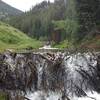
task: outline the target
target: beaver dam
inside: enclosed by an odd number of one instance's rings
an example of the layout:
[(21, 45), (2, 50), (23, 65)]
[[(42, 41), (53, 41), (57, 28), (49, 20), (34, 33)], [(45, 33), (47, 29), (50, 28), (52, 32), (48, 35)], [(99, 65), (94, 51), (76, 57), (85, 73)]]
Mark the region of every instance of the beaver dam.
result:
[(86, 100), (99, 100), (96, 95), (94, 98), (94, 93), (99, 96), (100, 90), (100, 53), (98, 52), (75, 53), (70, 53), (66, 52), (60, 53), (62, 52), (54, 52), (56, 53), (50, 52), (44, 52), (20, 53), (4, 52), (6, 53), (0, 54), (0, 91), (5, 93), (7, 96), (6, 100)]

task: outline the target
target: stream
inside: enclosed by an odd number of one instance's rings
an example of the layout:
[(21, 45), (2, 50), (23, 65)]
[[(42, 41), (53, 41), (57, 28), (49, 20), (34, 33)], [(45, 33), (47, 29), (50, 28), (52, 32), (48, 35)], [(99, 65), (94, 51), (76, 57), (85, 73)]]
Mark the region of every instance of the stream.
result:
[[(83, 53), (75, 52), (77, 53), (63, 52), (40, 52), (22, 53), (18, 53), (6, 52), (0, 55), (0, 89), (3, 90), (7, 91), (10, 95), (10, 100), (100, 100), (100, 94), (99, 96), (100, 90), (100, 52), (87, 52)], [(18, 99), (18, 96), (23, 96), (26, 98), (22, 99)]]

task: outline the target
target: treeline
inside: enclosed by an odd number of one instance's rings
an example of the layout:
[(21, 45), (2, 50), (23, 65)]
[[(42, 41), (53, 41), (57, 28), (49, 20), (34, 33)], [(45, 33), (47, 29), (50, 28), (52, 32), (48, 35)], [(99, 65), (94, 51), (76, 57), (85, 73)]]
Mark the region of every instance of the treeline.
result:
[[(12, 19), (8, 22), (12, 25), (17, 28), (18, 28), (30, 36), (36, 38), (36, 39), (47, 40), (53, 40), (53, 38), (52, 38), (54, 35), (55, 34), (60, 35), (58, 36), (55, 35), (55, 36), (54, 40), (57, 37), (61, 37), (60, 41), (57, 42), (59, 42), (64, 40), (65, 39), (69, 41), (76, 42), (80, 41), (81, 40), (86, 36), (94, 29), (100, 24), (100, 14), (99, 16), (100, 10), (100, 1), (98, 0), (55, 0), (54, 3), (49, 2), (45, 1), (31, 8), (30, 11), (26, 12), (23, 14), (22, 15), (11, 18)], [(60, 34), (57, 34), (58, 33)]]

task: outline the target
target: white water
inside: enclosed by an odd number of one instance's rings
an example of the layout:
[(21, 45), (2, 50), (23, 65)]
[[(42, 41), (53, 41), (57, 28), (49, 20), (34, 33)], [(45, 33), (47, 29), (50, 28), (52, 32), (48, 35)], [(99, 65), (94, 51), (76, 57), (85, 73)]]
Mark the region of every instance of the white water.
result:
[[(70, 72), (69, 75), (68, 79), (71, 80), (69, 79), (73, 79), (73, 82), (79, 81), (81, 78), (75, 70), (78, 70), (80, 67), (81, 65), (82, 69), (83, 69), (87, 71), (88, 71), (90, 70), (88, 66), (90, 65), (94, 67), (97, 65), (97, 62), (95, 57), (90, 53), (84, 53), (83, 55), (79, 53), (75, 55), (71, 55), (64, 58), (64, 64), (66, 68), (66, 74), (68, 70)], [(37, 91), (39, 92), (31, 93), (27, 96), (27, 97), (32, 100), (62, 100), (61, 98), (61, 94), (59, 93), (48, 93), (48, 96), (45, 92)], [(96, 93), (98, 92), (92, 92), (94, 91), (90, 92), (89, 91), (87, 92), (85, 91), (87, 95), (87, 97), (80, 97), (72, 96), (74, 97), (68, 97), (72, 100), (100, 100), (100, 94)], [(89, 72), (90, 74), (92, 73), (90, 72)], [(69, 95), (71, 96), (71, 94)], [(70, 59), (67, 59), (68, 58)]]
[[(51, 93), (48, 97), (45, 93), (38, 91), (38, 92), (32, 93), (31, 94), (27, 96), (30, 100), (59, 100), (59, 98), (61, 98), (61, 95), (58, 93), (58, 94), (57, 93)], [(88, 97), (76, 97), (75, 95), (74, 97), (70, 98), (71, 100), (94, 100), (95, 99), (95, 100), (100, 100), (100, 94), (98, 94), (97, 92), (93, 92), (92, 94), (91, 92), (87, 92)], [(92, 97), (92, 98), (89, 97)], [(94, 98), (94, 99), (91, 99)], [(61, 100), (61, 99), (60, 99)], [(66, 100), (67, 100), (67, 99)]]
[(48, 49), (46, 50), (52, 50), (56, 49), (57, 50), (59, 48), (52, 48), (51, 45), (46, 45), (38, 49), (42, 50), (40, 49), (46, 49), (44, 50)]
[[(92, 86), (90, 84), (88, 80), (85, 80), (85, 85), (84, 83), (82, 89), (84, 90), (87, 95), (87, 97), (76, 97), (75, 92), (74, 92), (72, 96), (72, 91), (76, 91), (75, 87), (73, 87), (77, 85), (80, 89), (81, 86), (80, 81), (82, 84), (83, 78), (76, 70), (79, 70), (80, 72), (80, 68), (87, 72), (88, 72), (89, 76), (90, 74), (92, 78), (94, 73), (95, 75), (95, 72), (94, 67), (95, 68), (97, 64), (96, 55), (95, 57), (92, 53), (88, 53), (80, 54), (82, 53), (73, 54), (65, 56), (65, 53), (55, 53), (55, 59), (59, 58), (59, 56), (63, 58), (64, 58), (62, 64), (62, 66), (64, 66), (66, 74), (65, 76), (67, 76), (67, 79), (64, 80), (66, 84), (65, 83), (66, 93), (67, 93), (69, 98), (72, 100), (94, 100), (88, 97), (92, 97), (96, 99), (96, 100), (100, 100), (100, 94), (96, 93), (98, 92), (92, 92), (94, 91), (92, 90), (90, 90)], [(33, 93), (28, 93), (27, 97), (31, 100), (61, 100), (62, 94), (57, 92), (54, 93), (50, 91), (48, 92), (47, 93), (42, 90), (41, 91), (37, 91)], [(45, 67), (45, 72), (46, 71), (47, 71), (46, 75), (48, 75), (49, 70), (46, 69), (49, 65), (45, 62), (45, 60), (41, 58), (41, 60), (39, 57), (40, 62), (36, 61), (36, 65), (38, 74), (38, 88), (40, 87), (41, 90), (41, 84), (40, 84), (42, 80), (41, 75), (42, 77), (43, 71), (43, 67)], [(8, 56), (6, 56), (6, 61), (10, 66), (12, 71), (15, 70), (17, 57), (21, 56), (22, 55), (17, 55), (15, 62), (12, 57)], [(25, 61), (20, 59), (21, 62), (19, 68), (20, 68), (19, 70), (23, 69), (23, 67), (25, 63)], [(46, 82), (49, 82), (48, 78), (47, 80), (46, 78)], [(92, 68), (88, 65), (91, 65), (93, 68)], [(87, 89), (88, 88), (86, 91), (86, 85), (87, 87), (88, 85)], [(20, 71), (21, 73), (25, 71)], [(29, 73), (30, 74), (26, 76), (28, 76), (31, 74)], [(22, 56), (23, 58), (25, 57), (23, 56)], [(29, 70), (28, 72), (30, 72)], [(93, 91), (91, 92), (89, 91)], [(74, 84), (71, 84), (72, 83)]]
[(92, 100), (94, 99), (88, 98), (91, 97), (97, 99), (95, 100), (100, 100), (100, 94), (99, 94), (96, 92), (90, 93), (92, 92), (89, 92), (86, 94), (90, 97), (83, 97), (74, 99), (75, 100)]

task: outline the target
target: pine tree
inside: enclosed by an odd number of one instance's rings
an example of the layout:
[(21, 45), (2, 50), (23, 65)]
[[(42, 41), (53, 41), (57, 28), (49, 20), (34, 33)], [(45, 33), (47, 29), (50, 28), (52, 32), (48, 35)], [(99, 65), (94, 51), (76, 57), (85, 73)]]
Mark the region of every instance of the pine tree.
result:
[(92, 29), (96, 27), (97, 17), (97, 12), (99, 8), (99, 3), (100, 5), (99, 0), (76, 0), (77, 7), (78, 19), (80, 26), (79, 35), (80, 39), (84, 37), (86, 34), (87, 36), (87, 32), (88, 34)]

